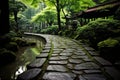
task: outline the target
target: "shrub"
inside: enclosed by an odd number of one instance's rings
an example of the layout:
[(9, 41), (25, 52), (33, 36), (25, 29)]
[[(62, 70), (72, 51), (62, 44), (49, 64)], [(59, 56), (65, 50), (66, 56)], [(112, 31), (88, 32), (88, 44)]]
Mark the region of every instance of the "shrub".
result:
[(0, 49), (0, 65), (6, 64), (12, 62), (16, 59), (16, 56), (14, 52), (4, 49)]
[(119, 49), (120, 49), (119, 41), (115, 39), (109, 39), (111, 38), (107, 39), (98, 43), (99, 51), (100, 51), (100, 55), (106, 59), (107, 59), (112, 62), (115, 62), (119, 57), (119, 53), (120, 53)]
[(58, 34), (58, 26), (57, 25), (53, 25), (46, 28), (47, 29), (43, 29), (42, 28), (41, 33), (48, 34)]
[(5, 45), (5, 48), (9, 50), (14, 52), (17, 51), (18, 51), (18, 46), (16, 42), (9, 42), (9, 43)]
[(21, 47), (21, 46), (24, 47), (22, 46), (27, 46), (27, 41), (19, 37), (14, 37), (13, 36), (12, 41), (17, 43), (17, 45)]
[(114, 20), (104, 19), (97, 19), (99, 20), (89, 22), (88, 24), (81, 27), (78, 27), (77, 30), (77, 35), (76, 39), (88, 39), (93, 46), (97, 46), (97, 43), (110, 37), (116, 37), (120, 35), (120, 24), (118, 20)]
[(109, 37), (109, 39), (99, 42), (98, 44), (99, 50), (100, 48), (109, 47), (114, 47), (118, 45), (119, 43), (120, 42), (114, 39), (110, 39)]
[(120, 6), (115, 13), (115, 19), (120, 20)]

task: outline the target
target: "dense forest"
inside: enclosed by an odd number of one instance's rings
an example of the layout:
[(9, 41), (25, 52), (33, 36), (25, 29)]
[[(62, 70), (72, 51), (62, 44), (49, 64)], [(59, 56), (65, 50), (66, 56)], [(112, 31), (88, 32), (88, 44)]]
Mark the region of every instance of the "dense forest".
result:
[[(13, 61), (16, 59), (16, 51), (18, 51), (20, 47), (29, 46), (35, 44), (33, 43), (27, 42), (26, 40), (22, 39), (24, 32), (36, 33), (45, 34), (57, 35), (71, 38), (87, 44), (92, 47), (100, 53), (100, 55), (114, 64), (118, 63), (120, 60), (120, 55), (119, 57), (120, 49), (120, 4), (119, 0), (5, 0), (0, 2), (0, 66)], [(92, 11), (89, 15), (89, 9), (94, 8), (101, 5), (102, 7), (96, 9), (95, 13), (93, 12)], [(102, 5), (103, 4), (109, 3), (110, 2), (117, 2), (118, 4)], [(96, 14), (98, 9), (98, 13), (101, 12), (100, 14)], [(103, 13), (103, 16), (98, 16)], [(109, 15), (108, 13), (114, 13)], [(111, 10), (115, 10), (114, 12)], [(88, 15), (87, 13), (88, 10)]]

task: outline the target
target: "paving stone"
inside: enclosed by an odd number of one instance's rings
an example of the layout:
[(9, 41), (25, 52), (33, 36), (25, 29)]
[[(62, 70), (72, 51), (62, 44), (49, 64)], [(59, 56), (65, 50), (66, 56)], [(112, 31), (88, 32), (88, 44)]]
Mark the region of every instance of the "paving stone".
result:
[(74, 54), (80, 56), (84, 56), (86, 54), (83, 52), (74, 52)]
[(94, 57), (100, 64), (104, 66), (111, 65), (112, 65), (110, 62), (100, 57)]
[(49, 49), (45, 50), (47, 49), (44, 50), (43, 49), (41, 53), (49, 53), (51, 51)]
[(51, 47), (52, 46), (45, 46), (44, 49), (49, 49), (50, 51)]
[(44, 46), (47, 47), (51, 47), (51, 45), (52, 44), (48, 43)]
[(78, 59), (69, 59), (69, 62), (73, 64), (78, 64), (82, 62), (82, 60)]
[(96, 50), (91, 47), (85, 46), (84, 47), (85, 49), (89, 51), (94, 51)]
[(84, 60), (84, 61), (88, 62), (92, 62), (92, 59), (86, 58), (82, 60)]
[(60, 54), (52, 54), (51, 57), (55, 57), (59, 55)]
[(67, 66), (68, 67), (66, 68), (73, 69), (73, 64), (68, 63)]
[(84, 72), (88, 74), (91, 73), (101, 73), (101, 71), (99, 70), (84, 70)]
[(83, 71), (80, 71), (72, 70), (73, 73), (79, 75), (83, 74)]
[(74, 50), (65, 50), (61, 53), (70, 53), (74, 52)]
[(35, 57), (37, 58), (47, 58), (48, 57), (48, 53), (42, 53), (39, 55)]
[(84, 54), (86, 53), (82, 50), (77, 49), (76, 52)]
[(89, 55), (95, 56), (99, 56), (99, 53), (98, 53), (94, 51), (87, 51), (91, 54)]
[(77, 52), (83, 52), (83, 49), (79, 48), (77, 48)]
[(88, 80), (86, 79), (82, 76), (80, 74), (79, 79), (80, 80)]
[(49, 64), (53, 64), (60, 65), (58, 64), (62, 65), (66, 65), (67, 63), (67, 61), (49, 61)]
[(53, 54), (58, 54), (62, 51), (60, 51), (56, 50), (58, 51), (53, 51)]
[(71, 73), (64, 73), (52, 72), (47, 72), (49, 73), (45, 73), (45, 75), (43, 77), (44, 80), (74, 80), (76, 76), (75, 74)]
[(107, 72), (113, 79), (114, 80), (120, 80), (120, 72), (116, 69), (113, 67), (105, 67), (105, 72)]
[[(83, 80), (85, 79), (86, 80), (107, 80), (105, 76), (101, 74), (84, 74), (86, 75), (81, 75), (83, 76)], [(80, 78), (80, 80), (81, 80), (81, 79)]]
[(81, 59), (88, 59), (88, 56), (84, 55), (86, 56), (84, 56), (72, 55), (71, 57), (74, 59), (78, 59), (76, 58)]
[(69, 52), (63, 53), (63, 52), (59, 54), (62, 56), (71, 56), (73, 54), (71, 53), (67, 53)]
[(46, 60), (46, 58), (38, 58), (36, 59), (28, 65), (27, 66), (28, 69), (33, 68), (38, 68), (42, 67), (42, 66)]
[(65, 56), (59, 56), (60, 60), (66, 60), (70, 57)]
[(92, 62), (84, 62), (86, 63), (82, 63), (74, 66), (76, 67), (73, 69), (77, 70), (88, 69), (99, 69), (100, 67), (96, 64)]
[(64, 56), (63, 56), (51, 55), (53, 56), (49, 59), (53, 61), (62, 60), (66, 60), (70, 57)]
[(40, 73), (41, 73), (41, 69), (35, 68), (33, 69), (31, 69), (24, 72), (22, 74), (18, 75), (17, 80), (36, 80)]
[(59, 56), (55, 56), (57, 57), (51, 57), (50, 59), (51, 61), (55, 61), (60, 60)]
[(63, 51), (65, 49), (59, 48), (54, 48), (53, 51)]
[(67, 68), (62, 65), (50, 65), (46, 68), (48, 69), (46, 70), (53, 71), (66, 72), (67, 70)]

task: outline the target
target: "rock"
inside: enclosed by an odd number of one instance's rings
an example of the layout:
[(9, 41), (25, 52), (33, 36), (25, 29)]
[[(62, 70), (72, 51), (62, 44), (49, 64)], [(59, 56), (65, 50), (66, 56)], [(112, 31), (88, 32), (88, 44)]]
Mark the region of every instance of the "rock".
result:
[(66, 72), (67, 70), (67, 68), (62, 65), (50, 65), (46, 68), (48, 69), (46, 70), (53, 71)]
[(82, 63), (74, 66), (76, 67), (73, 69), (77, 70), (88, 69), (99, 69), (100, 67), (96, 64), (92, 62), (84, 62), (86, 63)]
[(105, 72), (107, 72), (113, 79), (114, 80), (120, 80), (120, 72), (113, 67), (105, 67)]
[(60, 65), (58, 64), (62, 65), (66, 65), (67, 63), (67, 61), (49, 61), (49, 64), (53, 64)]
[(52, 72), (47, 72), (49, 73), (45, 73), (45, 75), (43, 77), (44, 80), (74, 80), (76, 76), (75, 74), (71, 73), (64, 73)]
[(93, 57), (103, 66), (108, 66), (112, 65), (110, 62), (100, 57)]
[(69, 62), (73, 64), (78, 64), (82, 62), (82, 60), (80, 59), (69, 59)]
[(39, 55), (35, 57), (37, 58), (47, 58), (48, 57), (48, 53), (42, 53)]
[(100, 74), (86, 74), (78, 77), (80, 78), (78, 79), (83, 80), (106, 80), (106, 77), (104, 75)]
[(84, 72), (88, 74), (91, 73), (101, 73), (101, 71), (99, 70), (84, 70)]
[(31, 69), (26, 71), (19, 75), (18, 74), (17, 80), (36, 80), (40, 73), (41, 73), (41, 69), (34, 68), (36, 69)]
[(33, 68), (38, 68), (42, 67), (42, 66), (46, 60), (46, 58), (38, 58), (40, 59), (36, 59), (28, 65), (27, 66), (28, 69)]
[(59, 54), (62, 56), (71, 56), (73, 54), (69, 52), (63, 52)]

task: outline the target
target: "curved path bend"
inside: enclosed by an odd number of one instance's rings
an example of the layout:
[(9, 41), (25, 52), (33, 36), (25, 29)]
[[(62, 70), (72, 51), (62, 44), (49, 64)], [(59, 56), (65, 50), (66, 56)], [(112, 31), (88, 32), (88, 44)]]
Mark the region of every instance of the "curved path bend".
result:
[(110, 62), (105, 60), (106, 59), (101, 58), (97, 52), (92, 48), (82, 43), (75, 40), (74, 40), (67, 38), (54, 35), (37, 34), (31, 33), (26, 33), (24, 34), (32, 35), (41, 36), (45, 38), (47, 42), (42, 52), (37, 56), (35, 60), (28, 65), (27, 66), (27, 71), (26, 71), (20, 75), (19, 75), (17, 79), (20, 80), (120, 80), (120, 72), (116, 70)]

